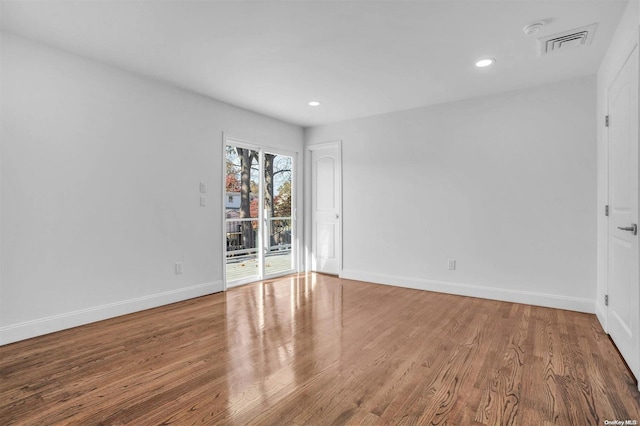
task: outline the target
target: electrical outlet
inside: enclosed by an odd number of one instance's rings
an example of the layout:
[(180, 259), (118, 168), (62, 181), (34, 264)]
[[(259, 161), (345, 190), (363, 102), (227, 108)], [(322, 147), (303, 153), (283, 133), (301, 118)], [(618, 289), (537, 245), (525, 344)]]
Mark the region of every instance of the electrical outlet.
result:
[(200, 205), (201, 207), (205, 207), (206, 205), (206, 196), (202, 195), (200, 197)]
[(182, 274), (183, 272), (183, 262), (176, 262), (175, 265), (175, 274)]
[(449, 259), (448, 262), (448, 269), (451, 270), (455, 270), (456, 268), (456, 260), (454, 259)]

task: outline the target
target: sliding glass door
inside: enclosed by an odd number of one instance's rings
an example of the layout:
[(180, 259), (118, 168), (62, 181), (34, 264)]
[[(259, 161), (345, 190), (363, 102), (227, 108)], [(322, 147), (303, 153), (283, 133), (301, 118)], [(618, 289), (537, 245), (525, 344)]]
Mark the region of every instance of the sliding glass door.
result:
[(264, 152), (264, 210), (264, 270), (266, 277), (289, 272), (293, 269), (292, 258), (293, 211), (292, 204), (292, 197), (293, 157)]
[(225, 149), (225, 218), (226, 244), (225, 261), (227, 286), (232, 286), (294, 272), (295, 242), (294, 165), (295, 155), (281, 153), (251, 145), (238, 141), (227, 139)]

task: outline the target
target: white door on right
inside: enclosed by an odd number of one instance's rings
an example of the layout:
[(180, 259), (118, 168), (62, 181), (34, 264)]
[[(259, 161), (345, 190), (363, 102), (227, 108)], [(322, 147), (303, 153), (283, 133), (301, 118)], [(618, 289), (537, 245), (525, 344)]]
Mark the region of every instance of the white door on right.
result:
[(311, 267), (313, 271), (336, 275), (340, 274), (341, 244), (341, 158), (340, 145), (336, 143), (310, 147), (311, 153), (312, 217), (312, 263)]
[(608, 135), (609, 155), (609, 196), (610, 214), (608, 222), (608, 295), (607, 324), (608, 332), (635, 376), (640, 377), (639, 303), (638, 238), (637, 231), (638, 213), (638, 52), (636, 47), (609, 89), (607, 98), (609, 119)]

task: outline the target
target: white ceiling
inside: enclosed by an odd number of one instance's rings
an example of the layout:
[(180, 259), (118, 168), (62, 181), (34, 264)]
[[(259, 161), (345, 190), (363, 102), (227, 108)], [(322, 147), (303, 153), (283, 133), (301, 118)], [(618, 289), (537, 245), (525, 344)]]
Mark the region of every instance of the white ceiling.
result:
[[(595, 74), (626, 5), (626, 1), (607, 0), (593, 1), (568, 0), (434, 1), (148, 1), (3, 1), (1, 5), (1, 26), (3, 30), (83, 55), (295, 124), (308, 126), (430, 105), (538, 85), (579, 76)], [(535, 38), (594, 23), (599, 22), (592, 46), (538, 58)], [(542, 19), (551, 21), (537, 37), (526, 37), (522, 31), (523, 26)], [(475, 69), (474, 60), (485, 56), (496, 58), (497, 63), (488, 69)], [(309, 100), (320, 100), (322, 105), (314, 108), (306, 105)]]

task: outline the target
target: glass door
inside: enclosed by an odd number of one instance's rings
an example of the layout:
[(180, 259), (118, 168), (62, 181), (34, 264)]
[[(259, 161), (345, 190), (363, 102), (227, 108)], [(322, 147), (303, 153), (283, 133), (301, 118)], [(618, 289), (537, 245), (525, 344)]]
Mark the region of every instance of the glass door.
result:
[(294, 156), (276, 153), (228, 139), (225, 148), (225, 188), (224, 203), (226, 248), (225, 257), (226, 278), (227, 286), (234, 286), (266, 278), (294, 272), (295, 216), (293, 182)]
[(264, 160), (264, 236), (264, 270), (265, 276), (273, 276), (291, 272), (293, 268), (292, 244), (293, 240), (293, 218), (292, 195), (293, 157), (289, 156), (270, 153), (264, 153)]
[(260, 151), (235, 145), (227, 145), (225, 150), (226, 154), (225, 207), (226, 237), (226, 278), (227, 282), (243, 283), (260, 279), (261, 274), (259, 258), (260, 217)]

